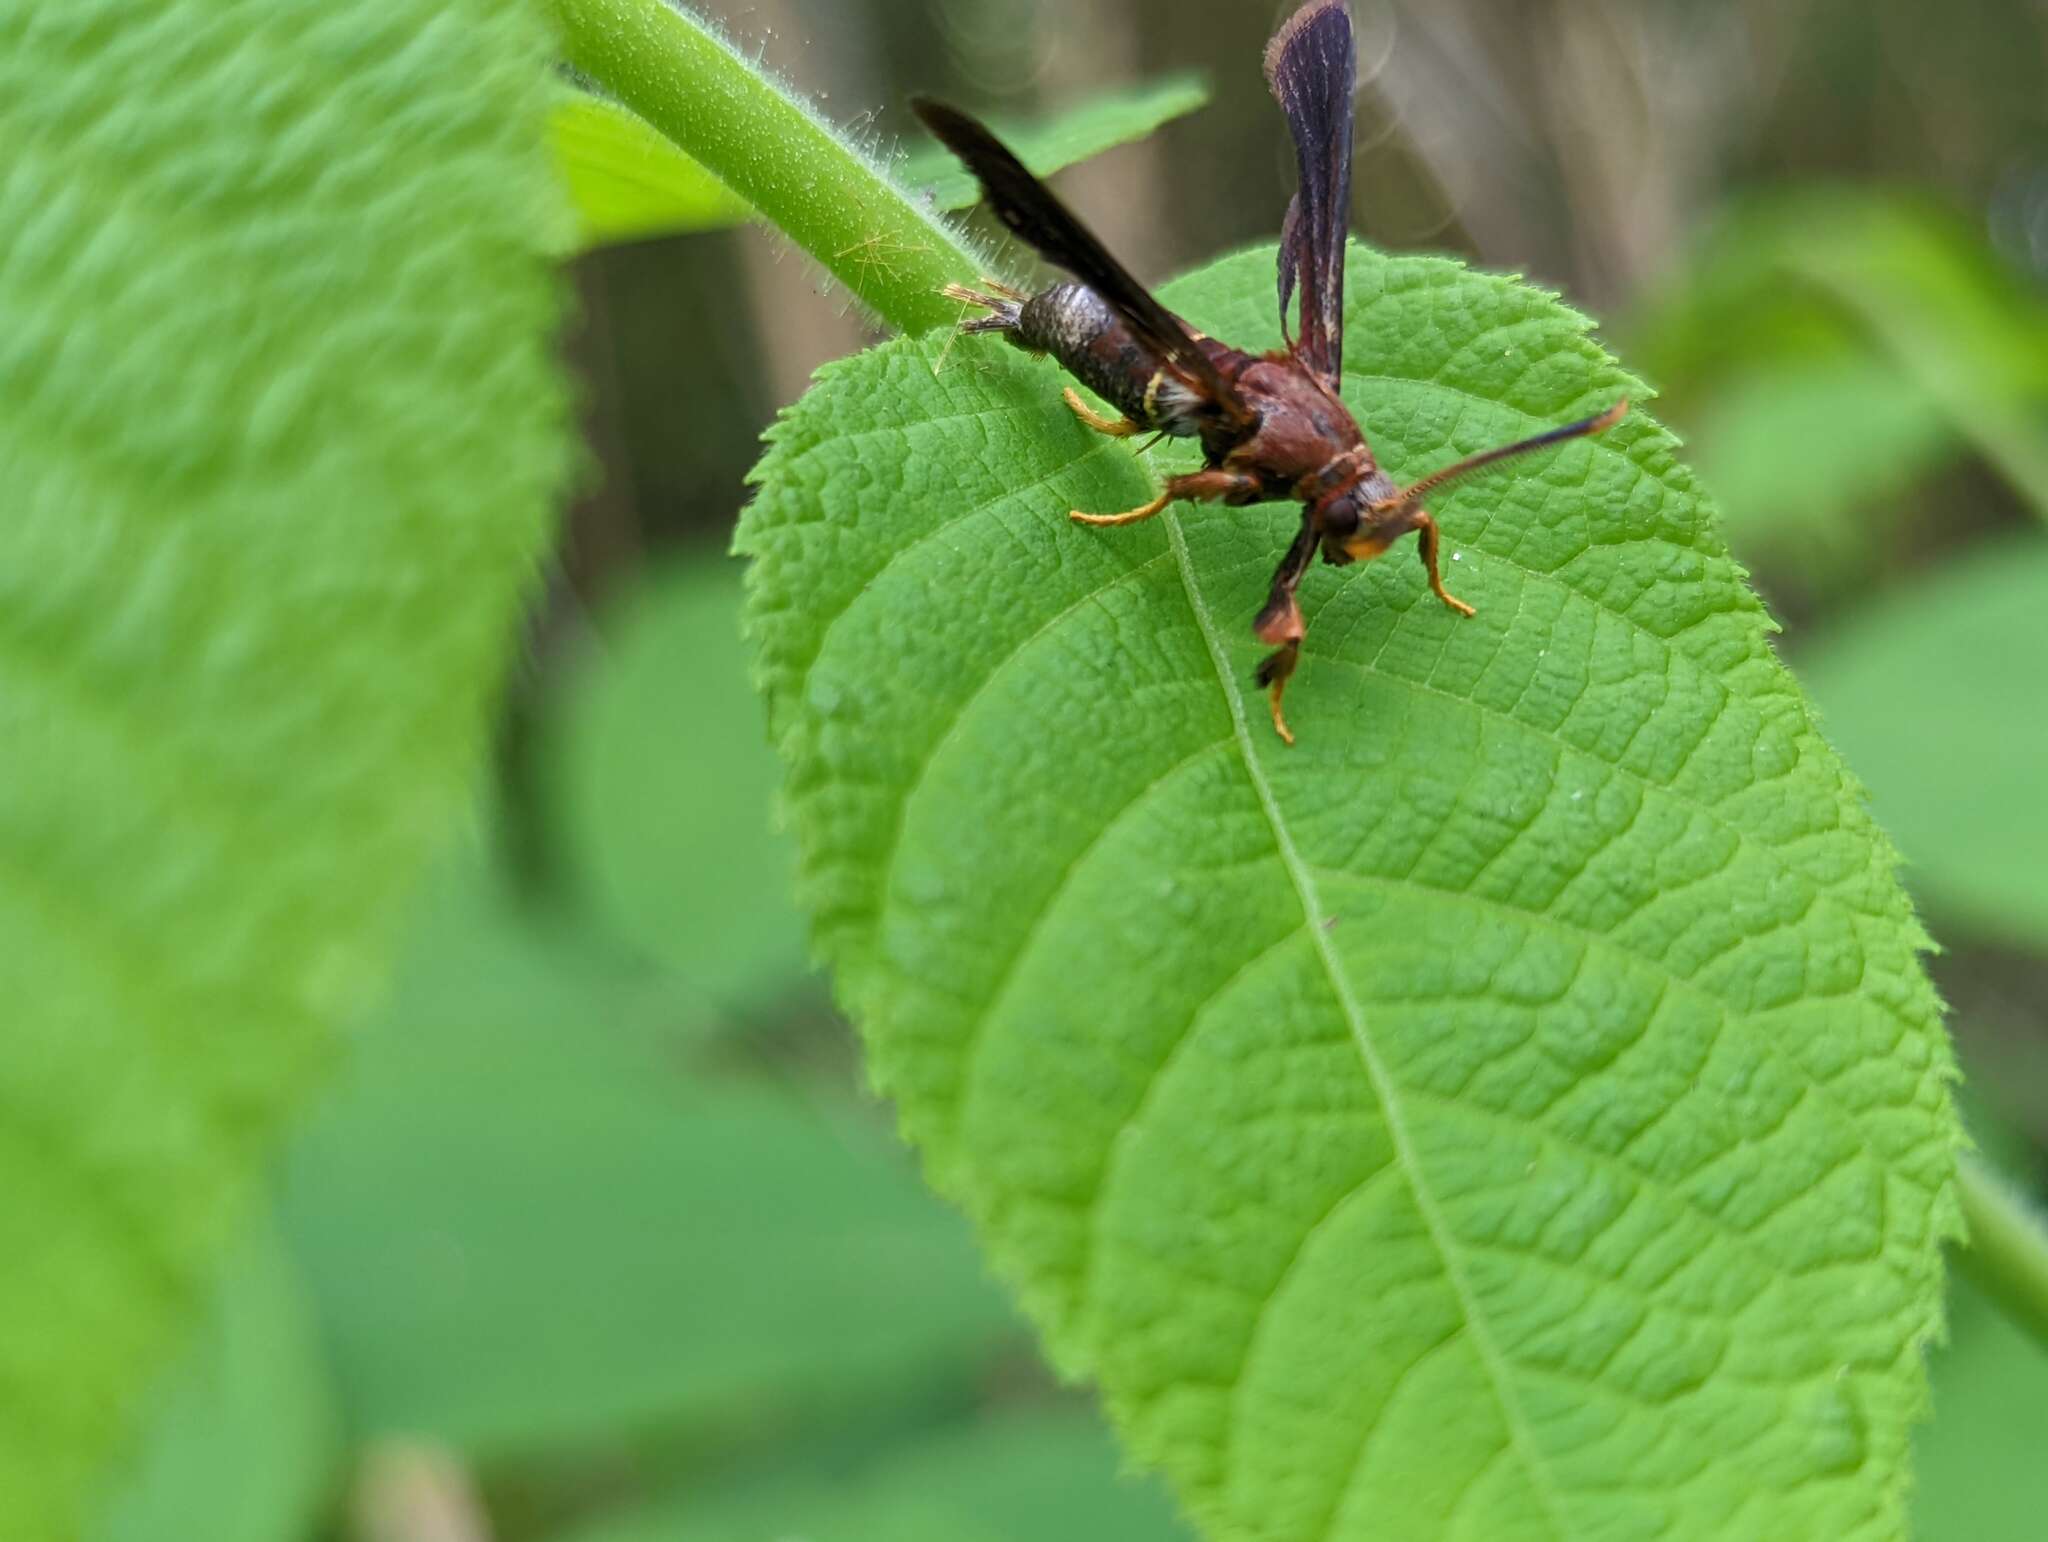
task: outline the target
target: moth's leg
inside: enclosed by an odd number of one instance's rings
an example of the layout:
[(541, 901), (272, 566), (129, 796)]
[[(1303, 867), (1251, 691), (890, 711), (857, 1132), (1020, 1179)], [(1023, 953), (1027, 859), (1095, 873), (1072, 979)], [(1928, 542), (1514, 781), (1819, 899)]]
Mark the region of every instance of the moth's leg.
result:
[(1300, 651), (1300, 640), (1295, 638), (1269, 654), (1258, 665), (1255, 677), (1258, 684), (1269, 692), (1272, 721), (1276, 733), (1290, 747), (1297, 741), (1285, 721), (1282, 709), (1282, 697), (1287, 684), (1297, 665)]
[(1170, 488), (1147, 503), (1127, 511), (1114, 514), (1090, 514), (1077, 510), (1069, 510), (1069, 517), (1072, 522), (1097, 527), (1114, 527), (1136, 523), (1152, 517), (1163, 511), (1174, 500)]
[(1439, 527), (1427, 512), (1417, 509), (1409, 517), (1409, 524), (1418, 532), (1420, 555), (1427, 572), (1430, 587), (1438, 599), (1447, 607), (1466, 617), (1476, 614), (1473, 607), (1449, 593), (1444, 586), (1439, 569)]
[(1069, 517), (1073, 522), (1093, 526), (1119, 526), (1135, 523), (1154, 516), (1175, 500), (1252, 502), (1260, 490), (1257, 478), (1231, 470), (1216, 468), (1169, 477), (1161, 494), (1148, 503), (1123, 513), (1102, 515), (1071, 511)]
[(1269, 692), (1272, 723), (1280, 738), (1290, 746), (1296, 743), (1282, 712), (1282, 695), (1297, 665), (1305, 626), (1295, 593), (1315, 554), (1319, 538), (1312, 520), (1305, 516), (1302, 528), (1275, 570), (1267, 602), (1254, 620), (1254, 631), (1261, 641), (1280, 645), (1260, 663), (1255, 674), (1258, 684)]
[(1410, 519), (1418, 533), (1420, 554), (1426, 569), (1431, 590), (1443, 604), (1465, 617), (1475, 615), (1475, 608), (1446, 591), (1442, 580), (1438, 560), (1440, 539), (1438, 525), (1426, 511), (1416, 510)]
[(1128, 437), (1146, 431), (1144, 425), (1128, 417), (1113, 419), (1094, 412), (1071, 386), (1062, 392), (1065, 404), (1083, 424), (1099, 433), (1116, 438)]

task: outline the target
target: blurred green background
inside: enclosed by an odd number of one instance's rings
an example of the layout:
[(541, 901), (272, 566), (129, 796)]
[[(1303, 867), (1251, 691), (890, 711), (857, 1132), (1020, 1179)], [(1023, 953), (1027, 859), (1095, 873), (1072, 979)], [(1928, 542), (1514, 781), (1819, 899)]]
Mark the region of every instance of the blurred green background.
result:
[[(923, 1190), (806, 955), (771, 814), (776, 776), (736, 635), (738, 571), (723, 555), (761, 430), (821, 363), (871, 340), (850, 303), (772, 232), (741, 227), (615, 245), (574, 260), (580, 314), (569, 342), (595, 462), (510, 700), (485, 813), (419, 905), (396, 987), (308, 1128), (105, 1514), (106, 1542), (327, 1538), (734, 1542), (1142, 1542), (1186, 1536), (1155, 1483), (1126, 1475), (1086, 1396), (1057, 1388), (956, 1217)], [(1641, 373), (1725, 504), (1730, 536), (1786, 630), (1781, 643), (1896, 838), (1934, 934), (1980, 1143), (2038, 1193), (2048, 1138), (2048, 12), (2019, 0), (1782, 0), (1741, 4), (1356, 0), (1361, 82), (1354, 228), (1385, 248), (1446, 250), (1562, 290)], [(1210, 106), (1061, 176), (1057, 184), (1139, 275), (1154, 280), (1276, 232), (1293, 161), (1256, 66), (1281, 0), (754, 0), (702, 8), (879, 148), (919, 148), (902, 101), (914, 89), (1025, 118), (1182, 70), (1208, 78)], [(2048, 1484), (2035, 1435), (2048, 1400), (2048, 1356), (1962, 1291), (1919, 1451), (1922, 1537), (2038, 1538)]]

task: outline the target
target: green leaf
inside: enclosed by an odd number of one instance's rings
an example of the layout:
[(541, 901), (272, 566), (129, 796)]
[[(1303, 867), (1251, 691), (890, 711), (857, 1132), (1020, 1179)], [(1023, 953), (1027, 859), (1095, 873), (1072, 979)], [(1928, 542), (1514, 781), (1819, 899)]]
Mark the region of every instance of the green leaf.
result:
[[(1888, 847), (1767, 644), (1768, 625), (1669, 438), (1644, 418), (1438, 500), (1450, 579), (1479, 610), (1463, 622), (1433, 601), (1410, 552), (1309, 579), (1307, 657), (1288, 706), (1302, 746), (1282, 747), (1259, 710), (1250, 624), (1296, 510), (1179, 509), (1128, 531), (1077, 530), (1062, 513), (1141, 502), (1159, 471), (1080, 427), (1059, 403), (1059, 373), (990, 339), (893, 342), (831, 369), (776, 429), (739, 542), (754, 557), (748, 607), (801, 853), (801, 894), (871, 1060), (937, 1186), (968, 1209), (1065, 1370), (1097, 1379), (1124, 1437), (1218, 1539), (1657, 1535), (1893, 1537), (1902, 1529), (1908, 1426), (1925, 1401), (1919, 1350), (1939, 1321), (1940, 1240), (1956, 1231), (1951, 1059)], [(1637, 390), (1550, 296), (1446, 262), (1352, 255), (1346, 392), (1384, 462), (1404, 478)], [(1270, 250), (1223, 261), (1165, 291), (1197, 327), (1251, 349), (1276, 345)]]
[(0, 988), (10, 1006), (0, 1072), (0, 1321), (0, 1489), (10, 1536), (72, 1536), (90, 1477), (115, 1444), (238, 1216), (242, 1192), (344, 1021), (378, 988), (390, 921), (427, 855), (460, 812), (569, 455), (564, 394), (550, 355), (559, 304), (536, 234), (556, 208), (541, 147), (545, 37), (523, 10), (480, 0), (84, 0), (60, 6), (0, 1), (0, 534), (0, 738), (8, 757), (0, 826)]
[(848, 1110), (812, 1106), (790, 1090), (694, 1075), (665, 1032), (662, 990), (623, 972), (602, 949), (524, 916), (473, 872), (450, 881), (415, 938), (397, 996), (365, 1033), (342, 1095), (306, 1133), (293, 1154), (282, 1215), (324, 1319), (346, 1415), (359, 1434), (420, 1433), (488, 1459), (615, 1443), (621, 1432), (726, 1438), (747, 1425), (828, 1411), (865, 1418), (966, 1374), (1012, 1339), (1013, 1318), (984, 1279), (961, 1226), (925, 1195), (882, 1131)]
[(1052, 1413), (1012, 1413), (907, 1445), (850, 1479), (793, 1481), (788, 1476), (735, 1493), (686, 1489), (667, 1502), (574, 1532), (565, 1542), (781, 1542), (796, 1537), (843, 1542), (1183, 1542), (1188, 1535), (1155, 1485), (1118, 1475), (1115, 1447), (1092, 1419)]
[(1942, 917), (1988, 938), (2048, 949), (2048, 804), (2042, 796), (2042, 767), (2048, 764), (2048, 718), (2040, 710), (2041, 660), (2048, 649), (2048, 539), (2026, 533), (1983, 542), (1916, 581), (1860, 606), (1802, 657), (1802, 669), (1827, 724), (1872, 787), (1879, 815), (1898, 841), (1915, 888)]
[(327, 1371), (302, 1285), (267, 1223), (235, 1255), (190, 1352), (158, 1391), (144, 1440), (95, 1535), (99, 1542), (276, 1542), (313, 1535), (338, 1472), (341, 1454)]
[[(662, 234), (723, 228), (750, 218), (752, 206), (628, 107), (581, 90), (560, 88), (550, 114), (549, 135), (556, 163), (580, 218), (576, 249)], [(1000, 123), (1014, 149), (1041, 177), (1144, 135), (1204, 104), (1208, 89), (1197, 77), (1175, 76), (1128, 92), (1099, 97), (1039, 123)], [(948, 153), (927, 144), (900, 167), (900, 179), (908, 186), (928, 189), (938, 209), (963, 209), (979, 199), (978, 186)]]
[(737, 563), (680, 562), (647, 577), (599, 618), (600, 643), (569, 675), (553, 708), (547, 746), (547, 804), (574, 891), (623, 938), (670, 969), (712, 1009), (767, 994), (802, 975), (805, 966), (803, 931), (789, 894), (793, 857), (789, 841), (774, 828), (773, 803), (779, 772), (763, 733), (761, 706), (748, 686), (737, 620), (741, 596)]

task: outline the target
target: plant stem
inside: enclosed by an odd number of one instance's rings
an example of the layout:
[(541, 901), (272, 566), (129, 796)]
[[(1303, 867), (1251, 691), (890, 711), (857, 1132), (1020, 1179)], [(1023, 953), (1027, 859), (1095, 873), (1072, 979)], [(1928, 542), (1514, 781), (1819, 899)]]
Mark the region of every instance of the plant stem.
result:
[(1956, 1257), (1957, 1267), (1992, 1298), (2013, 1321), (2048, 1346), (2048, 1224), (2017, 1190), (1975, 1157), (1965, 1156), (1960, 1162), (1958, 1178), (1960, 1200), (1969, 1231), (1968, 1244)]
[(789, 236), (885, 321), (909, 333), (958, 320), (960, 307), (937, 294), (944, 283), (973, 281), (981, 266), (972, 248), (930, 208), (894, 183), (887, 172), (812, 112), (806, 103), (741, 56), (702, 20), (661, 0), (549, 0), (567, 59), (670, 138)]

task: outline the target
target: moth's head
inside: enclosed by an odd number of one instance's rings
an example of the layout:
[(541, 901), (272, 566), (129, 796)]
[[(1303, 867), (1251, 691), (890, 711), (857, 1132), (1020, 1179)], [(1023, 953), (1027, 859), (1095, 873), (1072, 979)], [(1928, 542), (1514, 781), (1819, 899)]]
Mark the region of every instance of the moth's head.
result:
[(1340, 565), (1378, 555), (1386, 543), (1377, 530), (1390, 500), (1399, 501), (1399, 489), (1378, 469), (1331, 492), (1310, 505), (1328, 563)]

